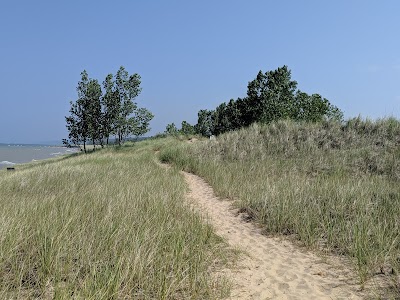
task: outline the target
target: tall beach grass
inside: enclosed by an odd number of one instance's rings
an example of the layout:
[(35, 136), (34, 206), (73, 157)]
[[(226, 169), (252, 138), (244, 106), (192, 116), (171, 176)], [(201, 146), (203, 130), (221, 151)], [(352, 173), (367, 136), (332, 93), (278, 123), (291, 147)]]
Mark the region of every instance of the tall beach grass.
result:
[(345, 256), (353, 261), (361, 283), (383, 277), (398, 298), (400, 293), (400, 122), (393, 118), (373, 121), (356, 118), (343, 124), (332, 122), (310, 124), (282, 121), (266, 125), (255, 124), (251, 127), (219, 136), (216, 141), (208, 141), (191, 144), (187, 143), (164, 149), (161, 153), (162, 160), (174, 163), (181, 168), (204, 177), (215, 189), (220, 196), (235, 199), (238, 206), (242, 211), (246, 211), (253, 220), (261, 224), (267, 234), (280, 234), (289, 235), (299, 240), (308, 247)]
[(21, 166), (14, 172), (0, 171), (0, 299), (215, 299), (227, 294), (227, 285), (222, 281), (211, 277), (210, 270), (216, 261), (222, 261), (224, 245), (208, 225), (184, 203), (184, 194), (187, 188), (182, 177), (176, 169), (164, 169), (157, 165), (153, 149), (163, 147), (167, 141), (147, 141), (125, 147), (107, 149), (84, 155), (79, 155), (42, 162), (35, 166)]

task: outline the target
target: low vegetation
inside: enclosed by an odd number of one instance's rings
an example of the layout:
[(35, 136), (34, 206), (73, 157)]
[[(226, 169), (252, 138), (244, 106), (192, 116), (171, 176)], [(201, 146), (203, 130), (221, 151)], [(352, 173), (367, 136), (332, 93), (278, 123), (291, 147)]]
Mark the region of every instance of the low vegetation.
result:
[(400, 296), (400, 122), (394, 118), (375, 121), (364, 120), (356, 118), (343, 123), (332, 121), (324, 121), (316, 123), (298, 123), (290, 121), (280, 121), (265, 125), (255, 124), (247, 128), (221, 135), (216, 139), (205, 142), (181, 144), (173, 148), (165, 148), (161, 153), (161, 160), (176, 164), (180, 168), (193, 172), (205, 178), (214, 188), (219, 195), (237, 200), (237, 205), (255, 221), (261, 223), (267, 234), (284, 234), (296, 238), (309, 247), (346, 256), (353, 260), (362, 284), (371, 278), (383, 277)]
[(185, 184), (183, 178), (175, 168), (163, 169), (156, 163), (154, 151), (168, 144), (168, 140), (146, 141), (126, 147), (114, 147), (86, 154), (82, 154), (43, 162), (38, 165), (19, 166), (15, 172), (0, 171), (0, 277), (0, 299), (7, 299), (212, 299), (221, 298), (227, 291), (227, 286), (222, 280), (218, 281), (209, 274), (215, 262), (223, 262), (224, 245), (207, 224), (184, 203)]

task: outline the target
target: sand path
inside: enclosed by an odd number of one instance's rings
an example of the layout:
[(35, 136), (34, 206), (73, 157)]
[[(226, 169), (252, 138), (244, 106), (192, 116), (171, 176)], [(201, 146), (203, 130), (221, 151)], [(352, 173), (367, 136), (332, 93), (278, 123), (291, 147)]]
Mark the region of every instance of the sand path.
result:
[(325, 262), (319, 257), (295, 246), (291, 242), (276, 238), (267, 237), (261, 234), (259, 229), (251, 223), (247, 222), (232, 208), (231, 201), (222, 200), (216, 197), (211, 187), (201, 178), (195, 175), (183, 172), (190, 189), (187, 198), (196, 210), (206, 217), (215, 229), (217, 234), (221, 236), (228, 242), (230, 246), (244, 251), (249, 255), (243, 255), (234, 269), (225, 269), (220, 272), (232, 280), (233, 285), (230, 299), (361, 299), (361, 295), (357, 291), (357, 287), (354, 283), (354, 274), (344, 268), (339, 269)]

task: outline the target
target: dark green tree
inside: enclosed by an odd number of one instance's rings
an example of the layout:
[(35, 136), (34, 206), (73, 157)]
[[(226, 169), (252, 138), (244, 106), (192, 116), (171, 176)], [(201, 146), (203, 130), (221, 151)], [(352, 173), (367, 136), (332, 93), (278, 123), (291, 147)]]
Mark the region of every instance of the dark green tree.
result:
[(128, 119), (129, 125), (129, 133), (135, 136), (137, 138), (136, 139), (140, 136), (144, 135), (146, 133), (150, 130), (149, 124), (151, 120), (152, 120), (154, 116), (150, 111), (145, 108), (137, 108), (134, 113), (133, 116)]
[(98, 140), (101, 144), (102, 137), (101, 122), (102, 118), (101, 105), (100, 101), (102, 94), (101, 88), (97, 80), (93, 79), (89, 79), (88, 74), (85, 69), (81, 74), (81, 81), (78, 82), (77, 90), (78, 98), (75, 103), (71, 101), (70, 104), (70, 115), (66, 117), (67, 128), (69, 135), (70, 142), (75, 145), (83, 143), (84, 150), (86, 153), (86, 145), (89, 140), (95, 145)]
[[(66, 127), (68, 131), (68, 141), (67, 139), (63, 139), (63, 144), (68, 145), (79, 145), (80, 143), (85, 141), (85, 140), (80, 127), (82, 120), (81, 107), (77, 104), (79, 103), (74, 103), (70, 100), (70, 115), (65, 117), (66, 121)], [(84, 149), (86, 152), (86, 146), (85, 148), (86, 143), (84, 143)]]
[(118, 103), (117, 107), (119, 112), (118, 117), (115, 123), (115, 133), (117, 137), (117, 141), (119, 145), (132, 133), (132, 124), (136, 123), (131, 115), (138, 109), (136, 102), (134, 102), (135, 98), (140, 94), (141, 90), (140, 86), (141, 82), (140, 75), (136, 74), (130, 75), (128, 73), (122, 65), (117, 72), (115, 78), (116, 92), (116, 96), (118, 96)]
[(195, 131), (194, 126), (193, 126), (186, 121), (182, 121), (181, 125), (181, 129), (180, 132), (185, 135), (190, 135), (195, 133)]
[(103, 114), (102, 125), (103, 134), (107, 145), (109, 144), (109, 138), (116, 130), (117, 122), (119, 114), (120, 105), (119, 104), (119, 97), (115, 85), (112, 74), (108, 74), (103, 82), (104, 94), (101, 100)]
[(344, 116), (343, 112), (336, 106), (331, 104), (330, 103), (329, 108), (325, 116), (326, 119), (329, 120), (334, 120), (339, 122), (343, 122), (344, 120)]
[(86, 104), (86, 113), (88, 125), (88, 135), (92, 142), (95, 151), (97, 141), (103, 146), (103, 129), (102, 123), (103, 117), (101, 104), (102, 92), (100, 85), (96, 79), (89, 79), (87, 86), (85, 97)]
[(221, 103), (216, 109), (213, 115), (213, 127), (212, 134), (218, 135), (225, 132), (230, 130), (232, 126), (231, 125), (231, 121), (229, 118), (227, 111), (227, 107), (226, 103)]
[(84, 149), (86, 153), (86, 145), (88, 140), (92, 142), (95, 148), (97, 141), (102, 147), (105, 138), (108, 145), (110, 135), (116, 134), (118, 144), (121, 144), (125, 139), (131, 135), (139, 136), (144, 134), (149, 131), (149, 124), (154, 115), (145, 108), (139, 108), (134, 100), (139, 94), (141, 90), (140, 85), (140, 77), (137, 73), (129, 76), (129, 73), (121, 66), (115, 77), (111, 73), (107, 76), (103, 83), (105, 93), (103, 97), (101, 87), (97, 80), (89, 78), (86, 71), (81, 72), (81, 80), (78, 84), (77, 90), (78, 94), (78, 98), (75, 102), (71, 102), (70, 115), (66, 117), (67, 127), (69, 134), (69, 140), (64, 139), (63, 141), (66, 145), (83, 143)]
[(295, 94), (298, 82), (291, 80), (291, 72), (286, 65), (282, 67), (272, 71), (267, 71), (264, 75), (261, 70), (255, 79), (248, 84), (247, 103), (250, 109), (252, 122), (259, 122), (268, 123), (272, 121), (287, 118), (292, 118), (294, 112)]
[(334, 119), (338, 121), (343, 121), (343, 114), (337, 107), (332, 105), (327, 99), (318, 94), (312, 94), (311, 96), (306, 93), (302, 92), (298, 90), (295, 97), (295, 106), (294, 114), (291, 119), (312, 122), (317, 122), (321, 121), (325, 119)]
[(175, 124), (173, 123), (169, 124), (167, 124), (166, 128), (165, 133), (169, 135), (176, 135), (178, 134), (178, 130)]
[(89, 80), (86, 70), (81, 73), (81, 81), (78, 82), (77, 91), (78, 95), (78, 99), (74, 102), (70, 101), (70, 115), (66, 117), (67, 129), (69, 133), (69, 138), (72, 144), (77, 145), (83, 143), (84, 150), (86, 153), (86, 144), (89, 138), (89, 125), (90, 119), (88, 114), (89, 112), (89, 103), (87, 95)]
[(223, 103), (218, 106), (215, 111), (200, 110), (198, 114), (198, 123), (195, 127), (197, 133), (207, 136), (214, 134), (218, 134), (250, 125), (255, 122), (267, 123), (283, 119), (289, 119), (313, 122), (317, 122), (326, 119), (334, 119), (339, 121), (343, 120), (343, 114), (340, 109), (333, 105), (325, 98), (318, 94), (309, 95), (306, 93), (297, 90), (297, 82), (291, 79), (291, 72), (286, 65), (275, 70), (265, 72), (259, 71), (255, 79), (248, 83), (247, 97), (235, 100), (231, 99), (228, 104)]
[(207, 137), (211, 136), (214, 132), (214, 111), (206, 110), (200, 110), (198, 113), (198, 122), (195, 126), (195, 132), (202, 135)]
[(242, 112), (241, 112), (239, 104), (241, 100), (239, 97), (236, 101), (232, 99), (229, 102), (226, 107), (226, 114), (230, 124), (230, 126), (228, 130), (234, 130), (240, 128), (244, 126), (244, 124), (243, 119), (242, 121), (243, 116)]

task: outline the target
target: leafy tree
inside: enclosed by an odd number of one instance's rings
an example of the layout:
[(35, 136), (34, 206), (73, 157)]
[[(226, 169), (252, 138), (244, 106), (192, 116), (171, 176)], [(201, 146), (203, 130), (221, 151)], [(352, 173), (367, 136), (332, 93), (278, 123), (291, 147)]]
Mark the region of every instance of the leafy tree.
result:
[(139, 108), (134, 101), (141, 91), (140, 84), (140, 76), (137, 74), (129, 75), (127, 71), (121, 66), (115, 77), (109, 73), (103, 83), (103, 87), (105, 92), (103, 96), (101, 87), (97, 80), (89, 78), (86, 71), (81, 72), (81, 80), (78, 84), (77, 90), (78, 94), (78, 98), (75, 102), (71, 102), (70, 115), (66, 117), (67, 127), (69, 134), (69, 140), (62, 140), (66, 145), (71, 144), (76, 145), (82, 142), (86, 153), (86, 144), (88, 140), (92, 141), (94, 148), (97, 142), (102, 146), (105, 138), (108, 145), (110, 135), (116, 134), (118, 144), (120, 144), (130, 135), (140, 136), (149, 131), (149, 123), (153, 117), (153, 114), (145, 108)]
[(86, 113), (88, 125), (88, 134), (90, 138), (95, 150), (96, 141), (99, 141), (103, 147), (103, 132), (102, 123), (103, 117), (101, 103), (102, 92), (101, 87), (97, 80), (93, 79), (89, 79), (86, 92), (84, 96), (86, 104)]
[(92, 141), (93, 145), (95, 145), (97, 141), (101, 141), (102, 137), (101, 122), (102, 116), (100, 99), (102, 94), (101, 87), (96, 79), (89, 79), (88, 74), (85, 69), (81, 74), (81, 81), (78, 82), (77, 93), (78, 91), (78, 98), (75, 103), (70, 102), (70, 116), (66, 117), (67, 127), (69, 134), (69, 138), (72, 143), (76, 145), (83, 142), (84, 150), (86, 153), (86, 145), (88, 140)]
[(198, 123), (195, 127), (197, 133), (207, 136), (213, 134), (217, 134), (247, 126), (255, 122), (267, 123), (281, 119), (286, 119), (301, 120), (311, 122), (316, 122), (326, 119), (330, 119), (343, 120), (343, 114), (340, 109), (333, 105), (325, 98), (318, 94), (309, 95), (297, 89), (297, 82), (291, 79), (291, 72), (286, 65), (275, 70), (265, 72), (259, 71), (255, 79), (248, 83), (247, 97), (235, 100), (231, 99), (228, 104), (223, 103), (218, 106), (215, 111), (200, 110), (198, 114)]
[(234, 130), (240, 128), (244, 126), (243, 117), (244, 112), (242, 112), (239, 104), (242, 99), (238, 98), (236, 101), (232, 99), (229, 102), (226, 107), (226, 114), (228, 119), (230, 123), (230, 128), (229, 126), (228, 130)]
[(140, 84), (141, 84), (140, 75), (136, 74), (130, 75), (128, 73), (122, 65), (117, 72), (115, 77), (116, 91), (116, 96), (118, 96), (118, 103), (117, 105), (119, 113), (116, 121), (115, 132), (117, 136), (117, 140), (119, 145), (132, 133), (132, 126), (135, 122), (134, 117), (130, 117), (137, 109), (137, 105), (134, 99), (139, 95), (141, 91)]
[(128, 119), (129, 125), (129, 133), (137, 137), (136, 138), (143, 135), (149, 131), (150, 129), (149, 124), (152, 119), (153, 119), (154, 115), (149, 111), (145, 108), (139, 108), (134, 112), (134, 116)]
[(193, 126), (187, 122), (186, 121), (182, 121), (181, 126), (181, 130), (180, 130), (182, 134), (186, 135), (190, 135), (195, 133), (195, 131), (194, 126)]
[(66, 117), (67, 126), (66, 126), (69, 132), (69, 139), (74, 145), (78, 145), (79, 143), (83, 143), (85, 153), (86, 151), (86, 145), (89, 135), (89, 103), (87, 96), (87, 92), (89, 83), (89, 77), (85, 69), (81, 74), (81, 81), (78, 82), (77, 90), (78, 98), (75, 103), (71, 101), (70, 104), (71, 106), (69, 111), (71, 115)]
[(237, 113), (236, 111), (235, 123), (236, 125), (234, 129), (248, 126), (255, 122), (257, 118), (257, 114), (251, 104), (247, 97), (243, 98), (238, 98), (234, 103)]
[(213, 134), (217, 135), (230, 130), (231, 128), (231, 121), (227, 113), (227, 107), (226, 103), (221, 103), (216, 109), (213, 115), (213, 127), (212, 134)]
[(167, 124), (166, 128), (165, 133), (169, 135), (176, 135), (178, 132), (178, 130), (175, 124), (173, 123), (169, 124)]
[(311, 96), (306, 93), (299, 91), (297, 91), (295, 99), (295, 113), (292, 119), (305, 121), (310, 122), (317, 122), (321, 121), (325, 119), (334, 119), (338, 121), (343, 121), (343, 114), (337, 107), (332, 105), (327, 99), (318, 94), (312, 94)]
[(119, 98), (116, 89), (112, 74), (108, 74), (103, 82), (103, 87), (105, 92), (103, 97), (101, 99), (102, 108), (103, 114), (102, 125), (103, 135), (106, 140), (106, 144), (109, 145), (109, 138), (112, 133), (116, 131), (117, 121), (119, 114)]
[(196, 126), (195, 127), (195, 132), (204, 136), (211, 136), (214, 132), (214, 111), (206, 110), (200, 110), (198, 113), (198, 122)]
[(343, 122), (344, 120), (344, 115), (343, 113), (338, 107), (331, 104), (330, 104), (327, 112), (325, 116), (327, 120), (334, 120), (339, 122)]
[[(68, 135), (69, 140), (65, 139), (63, 139), (63, 144), (68, 145), (78, 145), (85, 140), (81, 130), (80, 125), (82, 121), (81, 116), (81, 107), (79, 107), (77, 103), (72, 103), (74, 102), (70, 101), (70, 105), (71, 105), (69, 112), (70, 112), (70, 116), (65, 117), (67, 125), (66, 126), (69, 134)], [(86, 153), (86, 146), (85, 148), (86, 143), (84, 141), (84, 149)]]
[(267, 123), (276, 120), (293, 117), (295, 92), (297, 85), (296, 81), (291, 80), (291, 72), (286, 65), (273, 71), (267, 71), (264, 75), (260, 70), (255, 80), (248, 83), (247, 102), (251, 109), (251, 122), (262, 122)]
[(217, 135), (225, 132), (234, 130), (245, 126), (244, 122), (242, 118), (245, 113), (240, 111), (240, 107), (239, 104), (241, 99), (236, 100), (231, 99), (228, 104), (222, 103), (217, 107), (213, 116), (213, 122), (214, 122), (212, 134), (216, 134)]

